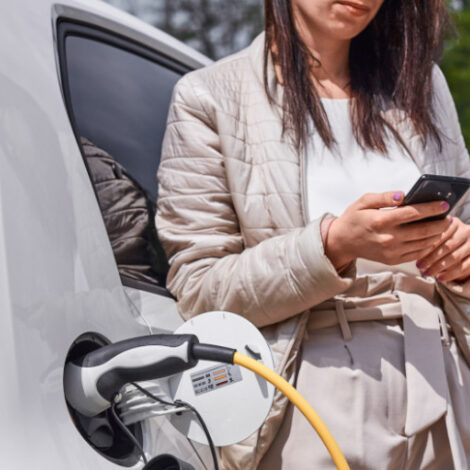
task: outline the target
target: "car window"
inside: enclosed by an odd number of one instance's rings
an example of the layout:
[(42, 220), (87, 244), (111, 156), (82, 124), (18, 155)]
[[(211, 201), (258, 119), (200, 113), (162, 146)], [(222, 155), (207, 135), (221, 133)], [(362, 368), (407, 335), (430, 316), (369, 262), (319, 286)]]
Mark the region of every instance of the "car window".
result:
[[(95, 188), (121, 276), (129, 277), (134, 287), (136, 281), (158, 285), (164, 284), (163, 265), (167, 267), (161, 247), (154, 248), (154, 239), (145, 241), (143, 237), (156, 237), (156, 232), (152, 227), (148, 228), (145, 224), (154, 223), (152, 209), (148, 201), (155, 203), (157, 199), (157, 184), (156, 175), (160, 159), (160, 152), (173, 88), (178, 79), (190, 69), (166, 57), (122, 37), (81, 24), (59, 24), (59, 53), (64, 93), (70, 118), (83, 153), (88, 171)], [(141, 195), (143, 190), (148, 197), (147, 204)], [(120, 178), (119, 184), (115, 186), (113, 178)], [(123, 233), (124, 227), (130, 231), (128, 237)], [(90, 165), (90, 154), (96, 163)], [(130, 244), (136, 240), (136, 249)], [(110, 203), (111, 196), (117, 200)]]
[(103, 148), (128, 170), (156, 200), (157, 194), (156, 172), (159, 162), (160, 152), (171, 95), (174, 85), (182, 75), (157, 63), (112, 45), (82, 37), (68, 36), (65, 43), (70, 95), (74, 116), (80, 135), (87, 137), (98, 146)]

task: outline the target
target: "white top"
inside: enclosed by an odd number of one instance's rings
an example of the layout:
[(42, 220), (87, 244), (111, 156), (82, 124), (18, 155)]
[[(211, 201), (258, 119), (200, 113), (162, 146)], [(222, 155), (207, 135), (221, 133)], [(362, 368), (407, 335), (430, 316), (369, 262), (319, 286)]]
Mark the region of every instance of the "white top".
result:
[[(388, 154), (361, 149), (354, 136), (349, 111), (349, 99), (321, 99), (338, 145), (331, 150), (325, 146), (318, 132), (313, 132), (310, 136), (307, 152), (307, 186), (309, 219), (313, 220), (329, 212), (339, 217), (348, 206), (366, 193), (381, 193), (387, 191), (402, 191), (406, 194), (420, 176), (420, 171), (412, 159), (394, 138), (388, 139)], [(383, 265), (373, 267), (370, 262), (365, 263), (361, 261), (358, 264), (358, 272), (373, 272), (385, 270)], [(414, 274), (420, 274), (416, 267), (407, 264), (394, 269), (387, 266), (388, 270), (396, 270), (409, 272), (411, 267)]]

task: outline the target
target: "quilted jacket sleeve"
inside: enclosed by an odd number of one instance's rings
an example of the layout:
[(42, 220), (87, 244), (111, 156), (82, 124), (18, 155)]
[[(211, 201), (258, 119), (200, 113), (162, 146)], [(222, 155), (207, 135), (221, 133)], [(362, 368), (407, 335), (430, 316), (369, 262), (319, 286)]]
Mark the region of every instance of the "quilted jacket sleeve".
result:
[(213, 105), (205, 101), (208, 94), (200, 94), (192, 82), (191, 75), (182, 78), (175, 88), (162, 150), (162, 159), (159, 170), (159, 194), (157, 224), (160, 238), (169, 258), (170, 268), (167, 283), (169, 290), (177, 297), (180, 313), (187, 319), (199, 313), (214, 310), (226, 310), (243, 315), (259, 327), (280, 322), (346, 290), (352, 283), (352, 278), (340, 277), (324, 253), (320, 230), (321, 218), (304, 228), (293, 229), (286, 234), (266, 239), (253, 247), (245, 248), (226, 178), (224, 160), (215, 123)]
[[(443, 158), (453, 159), (455, 163), (456, 172), (455, 176), (470, 178), (470, 157), (463, 137), (455, 104), (446, 80), (440, 68), (437, 65), (434, 70), (435, 92), (436, 96), (435, 111), (439, 123), (444, 136), (443, 138), (444, 152)], [(447, 289), (451, 292), (470, 299), (470, 277), (465, 283), (449, 282), (444, 284)], [(470, 191), (469, 191), (458, 208), (455, 215), (459, 217), (465, 224), (470, 224)]]
[[(443, 135), (444, 152), (442, 158), (451, 159), (455, 161), (456, 172), (455, 176), (462, 177), (470, 179), (470, 157), (463, 136), (456, 107), (445, 77), (440, 68), (437, 65), (434, 70), (435, 94), (436, 94), (435, 107), (435, 113), (438, 118)], [(457, 210), (456, 215), (465, 223), (470, 224), (470, 190)]]

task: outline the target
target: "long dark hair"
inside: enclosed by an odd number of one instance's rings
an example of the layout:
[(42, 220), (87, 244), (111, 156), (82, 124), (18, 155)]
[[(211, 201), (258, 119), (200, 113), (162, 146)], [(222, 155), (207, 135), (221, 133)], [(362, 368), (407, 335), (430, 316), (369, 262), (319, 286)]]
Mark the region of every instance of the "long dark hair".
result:
[[(380, 113), (389, 105), (404, 112), (411, 120), (417, 133), (426, 141), (431, 137), (442, 147), (440, 135), (433, 121), (432, 100), (432, 71), (434, 63), (441, 59), (445, 34), (450, 28), (450, 21), (444, 0), (385, 0), (377, 15), (364, 31), (352, 40), (350, 54), (351, 118), (356, 139), (363, 148), (386, 152), (386, 130), (389, 126)], [(325, 144), (331, 149), (335, 142), (328, 119), (311, 78), (311, 65), (316, 61), (296, 30), (291, 0), (265, 0), (265, 20), (266, 36), (264, 74), (266, 92), (271, 102), (275, 101), (268, 86), (267, 71), (270, 53), (280, 67), (284, 87), (283, 112), (283, 132), (292, 131), (297, 147), (302, 148), (307, 141), (309, 115)], [(399, 137), (392, 127), (392, 132)]]

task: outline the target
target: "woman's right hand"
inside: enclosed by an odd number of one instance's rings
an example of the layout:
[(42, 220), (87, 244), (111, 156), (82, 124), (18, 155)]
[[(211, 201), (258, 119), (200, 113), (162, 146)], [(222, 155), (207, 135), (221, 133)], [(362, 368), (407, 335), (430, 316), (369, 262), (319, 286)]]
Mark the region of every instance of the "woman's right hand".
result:
[[(366, 194), (346, 209), (344, 213), (333, 221), (329, 228), (325, 244), (325, 252), (337, 270), (358, 258), (362, 258), (383, 263), (387, 265), (394, 265), (421, 259), (439, 245), (446, 231), (452, 223), (451, 216), (445, 219), (408, 225), (403, 225), (411, 222), (445, 213), (449, 207), (448, 203), (443, 201), (396, 207), (400, 205), (404, 197), (403, 192), (388, 192), (379, 194)], [(384, 209), (394, 207), (394, 209)]]

